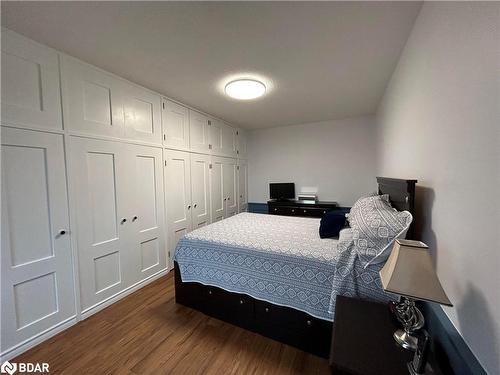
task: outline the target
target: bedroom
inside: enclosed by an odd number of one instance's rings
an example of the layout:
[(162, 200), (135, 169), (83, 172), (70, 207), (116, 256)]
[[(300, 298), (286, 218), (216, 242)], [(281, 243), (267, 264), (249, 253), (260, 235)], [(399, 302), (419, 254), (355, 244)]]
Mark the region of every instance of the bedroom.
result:
[[(500, 101), (500, 3), (494, 2), (2, 2), (1, 139), (2, 143), (1, 372), (102, 373), (349, 373), (376, 374), (409, 373), (409, 362), (417, 373), (500, 374), (500, 267)], [(405, 317), (398, 311), (405, 303), (411, 313)], [(422, 258), (400, 267), (406, 257)]]

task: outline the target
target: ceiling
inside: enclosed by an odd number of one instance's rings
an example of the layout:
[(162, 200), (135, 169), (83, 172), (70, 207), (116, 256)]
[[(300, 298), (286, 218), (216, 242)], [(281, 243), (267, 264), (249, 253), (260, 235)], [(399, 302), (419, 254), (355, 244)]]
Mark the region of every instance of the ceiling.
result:
[[(2, 25), (38, 41), (175, 99), (246, 128), (261, 128), (367, 115), (374, 113), (397, 62), (421, 6), (420, 2), (141, 2), (1, 2)], [(266, 96), (250, 101), (236, 101), (223, 94), (224, 83), (241, 76), (247, 78), (260, 78), (268, 87)]]

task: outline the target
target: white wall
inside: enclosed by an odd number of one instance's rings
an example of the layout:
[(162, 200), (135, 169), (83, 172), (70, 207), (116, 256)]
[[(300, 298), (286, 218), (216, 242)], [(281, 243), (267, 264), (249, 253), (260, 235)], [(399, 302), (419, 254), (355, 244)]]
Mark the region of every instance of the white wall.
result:
[(484, 367), (492, 374), (500, 374), (500, 220), (500, 168), (499, 164), (500, 126), (499, 3), (424, 3), (391, 81), (378, 111), (378, 173), (390, 176), (405, 176), (417, 178), (421, 187), (417, 193), (418, 215), (423, 240), (429, 244), (435, 253), (438, 275), (454, 306), (444, 310)]
[(269, 198), (269, 182), (295, 182), (296, 194), (304, 187), (316, 187), (320, 200), (334, 200), (345, 206), (351, 206), (360, 195), (376, 190), (376, 184), (374, 172), (376, 163), (375, 136), (375, 119), (371, 117), (357, 118), (255, 130), (249, 132), (248, 148), (249, 180), (249, 202), (266, 202)]

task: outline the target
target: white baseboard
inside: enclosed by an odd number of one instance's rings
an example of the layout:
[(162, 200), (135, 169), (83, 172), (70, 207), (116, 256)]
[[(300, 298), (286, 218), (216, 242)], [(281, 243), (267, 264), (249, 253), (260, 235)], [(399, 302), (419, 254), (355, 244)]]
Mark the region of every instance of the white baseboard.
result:
[(17, 356), (48, 339), (63, 331), (72, 326), (78, 322), (76, 315), (71, 317), (26, 340), (8, 349), (0, 354), (0, 362), (2, 363), (13, 358)]
[(100, 302), (82, 311), (80, 316), (80, 320), (84, 320), (114, 303), (132, 293), (155, 280), (167, 274), (169, 271), (168, 269), (164, 269), (135, 284), (131, 285), (131, 286)]
[(170, 269), (164, 269), (139, 282), (95, 305), (81, 312), (79, 317), (75, 315), (34, 336), (6, 350), (0, 354), (0, 364), (17, 356), (70, 327), (107, 307), (130, 294), (168, 273)]

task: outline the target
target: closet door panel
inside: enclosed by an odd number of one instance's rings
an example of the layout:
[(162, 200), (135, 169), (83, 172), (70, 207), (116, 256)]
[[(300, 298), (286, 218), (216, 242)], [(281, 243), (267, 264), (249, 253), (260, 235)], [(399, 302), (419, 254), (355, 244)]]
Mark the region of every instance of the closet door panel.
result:
[(63, 143), (61, 135), (15, 129), (3, 128), (1, 153), (2, 173), (1, 292), (2, 296), (1, 317), (1, 349), (8, 349), (40, 333), (69, 318), (75, 314), (74, 285), (70, 239)]
[(121, 249), (119, 223), (117, 208), (117, 191), (115, 171), (117, 167), (116, 154), (105, 152), (94, 151), (87, 154), (87, 181), (88, 191), (91, 198), (89, 209), (92, 236), (88, 253), (92, 258), (90, 263), (83, 267), (94, 265), (95, 279), (94, 293), (98, 294), (115, 285), (121, 283), (120, 264), (120, 258), (119, 253)]
[(211, 162), (210, 175), (210, 191), (211, 213), (211, 222), (219, 221), (225, 218), (226, 212), (226, 208), (224, 196), (224, 174), (225, 170), (224, 165), (224, 159), (220, 157), (212, 157)]
[(224, 155), (223, 142), (223, 123), (218, 120), (214, 119), (209, 119), (209, 143), (212, 156), (213, 155)]
[(124, 137), (124, 129), (123, 94), (125, 90), (125, 83), (111, 75), (64, 55), (62, 62), (63, 94), (64, 116), (65, 124), (69, 129), (87, 134), (120, 137)]
[(210, 206), (209, 173), (210, 156), (198, 154), (190, 154), (191, 164), (191, 180), (192, 202), (192, 228), (195, 229), (206, 225), (210, 223)]
[(188, 109), (176, 103), (164, 99), (163, 106), (162, 119), (163, 123), (164, 141), (164, 146), (185, 150), (189, 150), (189, 113)]
[(169, 150), (165, 150), (165, 159), (166, 163), (165, 176), (165, 187), (166, 205), (168, 250), (172, 256), (178, 241), (182, 236), (190, 231), (192, 227), (191, 214), (191, 188), (190, 165), (190, 154), (186, 152)]
[(246, 131), (242, 129), (238, 129), (237, 132), (237, 153), (238, 157), (242, 158), (246, 158), (248, 154), (247, 153), (247, 133)]
[(161, 123), (161, 100), (160, 96), (150, 92), (137, 86), (129, 85), (126, 89), (125, 97), (124, 101), (125, 105), (125, 115), (124, 119), (125, 123), (125, 133), (126, 137), (136, 140), (161, 144), (162, 140)]
[(59, 86), (59, 69), (58, 56), (56, 52), (38, 44), (13, 32), (2, 29), (2, 41), (1, 46), (2, 54), (1, 115), (1, 123), (19, 126), (36, 127), (43, 129), (62, 129), (62, 117)]
[(134, 244), (132, 251), (137, 260), (138, 274), (141, 280), (150, 276), (166, 267), (166, 257), (164, 237), (163, 189), (162, 150), (158, 148), (142, 146), (133, 146), (132, 153), (134, 169), (128, 171), (134, 176), (131, 184), (135, 185), (135, 195), (133, 201), (134, 210), (131, 220), (131, 226), (134, 233)]
[(190, 110), (189, 113), (189, 119), (190, 141), (190, 147), (191, 151), (198, 152), (208, 153), (210, 149), (209, 146), (209, 124), (208, 126), (209, 121), (207, 117), (197, 112)]
[(84, 311), (119, 292), (131, 284), (135, 279), (135, 268), (127, 252), (127, 231), (130, 224), (127, 202), (129, 202), (125, 160), (123, 147), (120, 143), (72, 137), (71, 142), (71, 154), (74, 188), (75, 186), (74, 198), (76, 205), (78, 232), (77, 236), (80, 274), (81, 302)]
[(239, 202), (238, 207), (238, 212), (246, 212), (248, 208), (248, 199), (247, 195), (248, 183), (248, 168), (247, 161), (239, 159), (238, 164), (238, 194)]
[(162, 157), (157, 155), (146, 148), (145, 152), (141, 150), (137, 150), (134, 155), (135, 161), (136, 190), (135, 203), (137, 206), (136, 214), (132, 220), (137, 221), (139, 230), (143, 232), (153, 228), (157, 228), (159, 224), (159, 218), (157, 210), (158, 205), (157, 198), (157, 192), (158, 188), (156, 182), (158, 178), (157, 166), (157, 162)]
[(238, 201), (237, 197), (238, 192), (237, 161), (236, 159), (224, 158), (223, 185), (224, 198), (226, 206), (226, 217), (234, 216), (238, 211)]
[(222, 124), (222, 151), (223, 155), (231, 157), (237, 157), (237, 148), (236, 129), (233, 128), (226, 124)]

